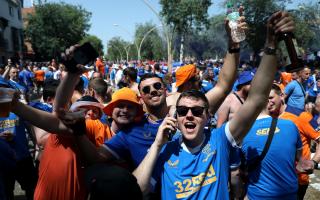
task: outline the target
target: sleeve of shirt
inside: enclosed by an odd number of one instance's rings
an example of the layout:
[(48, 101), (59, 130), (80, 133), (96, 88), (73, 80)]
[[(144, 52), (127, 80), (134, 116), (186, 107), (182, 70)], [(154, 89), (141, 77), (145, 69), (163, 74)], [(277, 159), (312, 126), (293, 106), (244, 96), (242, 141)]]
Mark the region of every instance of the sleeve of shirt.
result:
[(236, 142), (231, 133), (229, 127), (229, 122), (228, 122), (224, 125), (226, 126), (221, 126), (224, 127), (225, 133), (226, 136), (228, 140), (232, 146), (232, 147), (239, 148), (241, 147), (236, 143)]
[(303, 131), (302, 132), (303, 135), (308, 138), (314, 140), (318, 139), (320, 137), (320, 133), (315, 130), (308, 121), (307, 121), (303, 119), (299, 118), (300, 120), (301, 127)]
[(128, 149), (128, 145), (124, 136), (126, 134), (120, 131), (119, 133), (118, 133), (108, 141), (107, 140), (104, 144), (104, 146), (115, 158), (119, 159), (123, 158), (122, 159), (126, 160), (126, 158), (130, 157), (130, 153)]
[(294, 88), (293, 82), (289, 83), (285, 88), (284, 93), (287, 95), (291, 93), (292, 93), (292, 92)]

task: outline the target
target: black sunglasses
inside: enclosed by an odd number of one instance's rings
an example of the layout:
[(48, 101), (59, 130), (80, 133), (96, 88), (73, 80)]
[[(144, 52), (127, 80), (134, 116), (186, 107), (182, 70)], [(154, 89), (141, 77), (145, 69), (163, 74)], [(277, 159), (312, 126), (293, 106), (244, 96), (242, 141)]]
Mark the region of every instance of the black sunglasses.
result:
[(176, 110), (178, 115), (181, 116), (186, 116), (190, 109), (191, 111), (193, 116), (197, 117), (201, 117), (205, 109), (205, 107), (197, 106), (192, 107), (182, 106), (176, 106)]
[[(158, 82), (157, 82), (152, 85), (155, 90), (159, 90), (162, 89), (162, 83)], [(142, 90), (144, 94), (149, 94), (151, 90), (151, 87), (150, 86), (146, 86), (142, 88)]]

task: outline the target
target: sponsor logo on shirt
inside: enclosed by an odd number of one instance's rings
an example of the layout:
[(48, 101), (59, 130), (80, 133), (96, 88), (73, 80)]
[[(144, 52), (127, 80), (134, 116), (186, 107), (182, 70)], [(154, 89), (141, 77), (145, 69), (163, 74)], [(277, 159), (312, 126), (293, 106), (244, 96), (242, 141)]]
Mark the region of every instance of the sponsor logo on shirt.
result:
[(146, 139), (151, 138), (152, 133), (150, 132), (144, 132), (144, 134), (143, 132), (144, 138), (148, 138)]
[[(262, 129), (258, 129), (256, 133), (256, 135), (261, 136), (263, 136), (268, 135), (269, 131), (270, 128), (264, 128)], [(280, 130), (278, 127), (277, 128), (276, 126), (275, 134), (281, 131)]]
[(177, 167), (178, 163), (179, 165), (179, 160), (177, 160), (173, 162), (171, 160), (167, 160), (169, 161), (167, 162), (170, 167)]
[(7, 120), (0, 121), (0, 130), (3, 129), (7, 128), (11, 128), (19, 125), (19, 120), (17, 119), (5, 119)]
[(217, 180), (217, 178), (215, 174), (215, 171), (212, 165), (210, 165), (209, 170), (205, 172), (193, 177), (185, 179), (181, 181), (178, 181), (174, 182), (175, 190), (177, 199), (186, 198), (200, 190), (202, 186), (203, 187), (209, 185), (213, 183)]

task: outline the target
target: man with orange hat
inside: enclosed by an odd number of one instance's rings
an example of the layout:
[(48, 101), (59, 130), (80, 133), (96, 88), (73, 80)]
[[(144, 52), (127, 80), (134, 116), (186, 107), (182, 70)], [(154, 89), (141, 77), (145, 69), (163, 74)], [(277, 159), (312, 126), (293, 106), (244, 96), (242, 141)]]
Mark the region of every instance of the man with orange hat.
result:
[(167, 98), (167, 103), (170, 108), (170, 114), (173, 115), (175, 109), (174, 108), (177, 100), (181, 93), (185, 91), (192, 90), (192, 89), (199, 90), (200, 88), (200, 78), (197, 74), (197, 70), (195, 65), (193, 64), (189, 64), (181, 67), (177, 69), (176, 74), (176, 82), (175, 86), (177, 87), (177, 91), (169, 96)]
[(118, 90), (112, 95), (112, 99), (110, 103), (106, 106), (103, 109), (106, 115), (111, 117), (112, 119), (111, 125), (111, 129), (114, 133), (118, 133), (119, 131), (124, 129), (126, 128), (134, 122), (136, 122), (140, 120), (144, 113), (141, 105), (138, 100), (137, 95), (133, 90), (126, 87), (122, 88), (123, 89)]

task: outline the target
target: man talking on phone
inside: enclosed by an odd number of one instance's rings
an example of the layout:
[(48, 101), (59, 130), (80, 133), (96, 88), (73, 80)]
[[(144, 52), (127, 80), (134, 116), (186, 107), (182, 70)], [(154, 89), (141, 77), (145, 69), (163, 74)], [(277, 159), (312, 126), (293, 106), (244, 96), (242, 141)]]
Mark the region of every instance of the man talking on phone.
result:
[[(209, 132), (203, 131), (209, 117), (209, 112), (208, 108), (210, 103), (204, 95), (198, 91), (188, 91), (181, 94), (176, 103), (177, 119), (170, 117), (166, 117), (160, 126), (154, 142), (145, 158), (139, 166), (133, 173), (136, 177), (143, 193), (147, 193), (155, 187), (157, 183), (161, 183), (161, 194), (163, 199), (206, 199), (210, 197), (212, 199), (229, 199), (228, 187), (229, 165), (230, 150), (232, 146), (236, 147), (241, 145), (243, 139), (253, 124), (258, 115), (266, 104), (271, 87), (277, 68), (277, 59), (275, 51), (277, 44), (276, 34), (283, 32), (291, 32), (294, 28), (294, 22), (287, 12), (277, 12), (270, 17), (267, 24), (268, 29), (265, 50), (260, 65), (252, 82), (252, 86), (248, 97), (243, 105), (231, 120), (219, 128)], [(176, 127), (176, 122), (182, 134), (179, 138), (167, 143), (167, 138), (169, 130), (175, 131)]]

